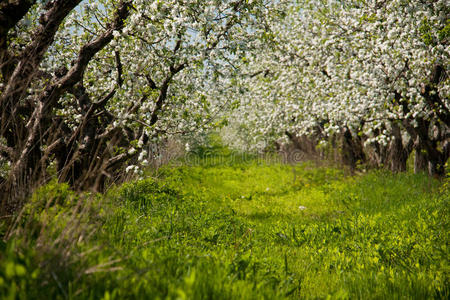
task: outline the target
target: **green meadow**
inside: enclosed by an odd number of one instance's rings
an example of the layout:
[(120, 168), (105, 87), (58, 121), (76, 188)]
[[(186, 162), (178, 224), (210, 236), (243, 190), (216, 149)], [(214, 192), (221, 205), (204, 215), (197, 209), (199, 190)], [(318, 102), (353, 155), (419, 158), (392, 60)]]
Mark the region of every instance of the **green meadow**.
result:
[(211, 156), (194, 164), (184, 163), (168, 165), (147, 175), (143, 180), (133, 181), (111, 189), (106, 195), (81, 195), (70, 191), (66, 185), (51, 183), (39, 189), (13, 224), (4, 222), (0, 230), (3, 237), (0, 247), (0, 297), (7, 299), (315, 299), (412, 299), (449, 299), (449, 180), (434, 180), (425, 175), (405, 173), (397, 174), (377, 170), (351, 176), (337, 168), (316, 166), (312, 163), (292, 165), (255, 159), (229, 161), (226, 156)]

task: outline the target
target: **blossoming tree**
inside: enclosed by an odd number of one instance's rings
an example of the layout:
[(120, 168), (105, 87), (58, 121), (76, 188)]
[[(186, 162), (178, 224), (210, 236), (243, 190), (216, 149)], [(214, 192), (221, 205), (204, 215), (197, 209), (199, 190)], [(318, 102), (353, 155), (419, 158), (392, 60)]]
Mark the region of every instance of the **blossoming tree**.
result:
[(242, 125), (253, 133), (254, 140), (274, 140), (286, 134), (292, 137), (309, 136), (325, 142), (337, 134), (341, 137), (342, 152), (348, 163), (354, 168), (358, 159), (364, 159), (368, 156), (378, 165), (384, 164), (394, 171), (406, 170), (406, 161), (412, 150), (416, 149), (416, 168), (434, 174), (442, 174), (450, 152), (450, 105), (449, 101), (450, 83), (448, 74), (449, 58), (450, 9), (446, 1), (375, 0), (371, 1), (305, 1), (300, 4), (294, 1), (277, 1), (271, 15), (261, 27), (260, 51), (248, 57), (243, 65), (249, 75), (241, 83), (248, 91), (235, 121), (246, 120)]
[(107, 179), (113, 179), (129, 165), (145, 165), (147, 156), (146, 147), (167, 135), (197, 131), (211, 125), (214, 115), (227, 106), (227, 102), (211, 104), (215, 99), (211, 86), (234, 72), (230, 66), (239, 57), (244, 41), (251, 38), (252, 32), (246, 29), (257, 16), (261, 1), (228, 0), (220, 1), (179, 0), (159, 1), (148, 0), (94, 1), (67, 0), (39, 1), (20, 0), (1, 2), (0, 7), (0, 110), (1, 114), (0, 137), (0, 192), (3, 208), (17, 204), (17, 200), (33, 187), (55, 176), (61, 181), (68, 182), (76, 189), (92, 188), (101, 192)]

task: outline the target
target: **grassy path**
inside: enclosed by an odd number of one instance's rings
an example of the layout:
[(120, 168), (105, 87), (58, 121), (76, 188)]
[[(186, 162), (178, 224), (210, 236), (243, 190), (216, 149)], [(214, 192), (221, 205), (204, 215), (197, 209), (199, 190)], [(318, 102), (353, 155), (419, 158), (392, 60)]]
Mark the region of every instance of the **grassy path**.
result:
[[(448, 190), (440, 183), (421, 175), (403, 174), (394, 175), (384, 172), (373, 172), (359, 177), (346, 177), (341, 171), (330, 168), (316, 168), (308, 164), (296, 166), (295, 183), (291, 166), (279, 164), (260, 164), (245, 163), (164, 168), (158, 174), (158, 179), (148, 179), (127, 184), (114, 190), (99, 200), (100, 208), (93, 209), (102, 225), (90, 241), (78, 246), (81, 254), (99, 246), (83, 258), (83, 263), (77, 262), (70, 265), (72, 269), (58, 270), (62, 288), (53, 283), (44, 287), (49, 294), (78, 298), (241, 299), (320, 298), (444, 298), (449, 298), (449, 237)], [(61, 194), (61, 187), (49, 187), (38, 198), (56, 192)], [(25, 284), (27, 288), (39, 282), (28, 279)], [(85, 272), (78, 277), (70, 272)], [(25, 268), (33, 269), (31, 263)]]

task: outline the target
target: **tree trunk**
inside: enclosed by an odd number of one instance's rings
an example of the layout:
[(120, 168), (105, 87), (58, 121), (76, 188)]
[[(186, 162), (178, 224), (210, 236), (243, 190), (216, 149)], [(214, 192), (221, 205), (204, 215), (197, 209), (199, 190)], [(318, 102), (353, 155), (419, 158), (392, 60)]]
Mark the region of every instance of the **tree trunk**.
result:
[[(447, 141), (445, 137), (447, 136), (448, 129), (445, 124), (441, 125), (444, 126), (443, 134), (435, 139), (430, 136), (429, 131), (431, 122), (424, 119), (416, 119), (417, 126), (412, 126), (410, 120), (405, 120), (403, 123), (408, 132), (415, 140), (414, 146), (416, 153), (415, 171), (427, 171), (430, 176), (437, 176), (441, 177), (445, 175), (445, 164), (449, 157), (449, 152), (446, 147)], [(442, 143), (443, 145), (441, 150), (438, 142)]]
[(366, 162), (366, 156), (364, 152), (363, 142), (360, 136), (354, 137), (348, 127), (344, 127), (341, 134), (342, 147), (341, 150), (342, 150), (341, 157), (343, 164), (349, 166), (352, 173), (355, 171), (358, 164)]
[(405, 172), (407, 167), (406, 165), (409, 154), (407, 150), (403, 145), (401, 130), (397, 123), (392, 123), (392, 139), (389, 146), (388, 150), (389, 154), (389, 169), (393, 172)]
[(416, 149), (415, 151), (414, 162), (414, 173), (417, 174), (423, 172), (429, 173), (428, 172), (428, 161), (426, 155), (426, 153), (424, 153), (421, 151)]
[[(70, 70), (58, 71), (47, 83), (44, 91), (35, 94), (33, 101), (28, 101), (25, 108), (21, 107), (25, 91), (32, 80), (40, 80), (38, 66), (52, 43), (60, 24), (81, 0), (55, 0), (48, 3), (45, 11), (41, 16), (40, 24), (34, 34), (34, 39), (23, 49), (20, 62), (15, 65), (10, 77), (1, 79), (6, 85), (0, 96), (0, 114), (1, 112), (0, 136), (5, 138), (7, 145), (2, 151), (8, 154), (8, 159), (11, 163), (11, 170), (0, 186), (0, 197), (2, 212), (14, 210), (35, 186), (41, 184), (46, 172), (51, 156), (58, 161), (58, 173), (63, 181), (68, 181), (76, 188), (83, 188), (89, 185), (103, 186), (104, 180), (94, 180), (99, 176), (107, 176), (109, 171), (117, 169), (117, 163), (128, 159), (127, 155), (114, 156), (114, 151), (108, 151), (109, 142), (102, 136), (107, 135), (107, 125), (113, 122), (113, 117), (106, 111), (105, 106), (114, 95), (116, 87), (106, 96), (96, 102), (90, 100), (86, 91), (83, 87), (83, 75), (91, 59), (113, 39), (113, 32), (122, 28), (131, 8), (131, 1), (120, 1), (113, 19), (103, 32), (82, 47)], [(78, 108), (82, 111), (83, 118), (78, 127), (73, 130), (66, 125), (64, 120), (54, 115), (53, 111), (61, 97), (67, 93), (72, 94), (77, 101)], [(2, 21), (3, 2), (0, 6), (0, 24)], [(117, 143), (124, 142), (119, 136)], [(119, 83), (121, 71), (119, 70)]]

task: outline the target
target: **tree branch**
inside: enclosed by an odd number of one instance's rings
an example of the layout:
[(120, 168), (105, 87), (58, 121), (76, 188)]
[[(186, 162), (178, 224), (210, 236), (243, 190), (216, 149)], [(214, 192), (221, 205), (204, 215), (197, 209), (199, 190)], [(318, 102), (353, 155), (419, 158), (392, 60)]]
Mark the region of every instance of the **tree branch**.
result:
[[(6, 101), (8, 105), (13, 105), (18, 102), (28, 87), (34, 75), (38, 68), (37, 67), (42, 61), (49, 46), (53, 43), (55, 35), (60, 25), (64, 19), (82, 0), (57, 0), (49, 2), (47, 11), (41, 15), (40, 20), (41, 25), (36, 30), (33, 34), (33, 40), (22, 52), (18, 63), (12, 74), (0, 99), (0, 106), (3, 110)], [(11, 108), (10, 113), (13, 112)]]
[(156, 103), (156, 106), (152, 113), (150, 121), (150, 126), (153, 126), (158, 120), (158, 115), (167, 97), (167, 93), (168, 91), (169, 85), (174, 75), (175, 75), (187, 66), (184, 64), (182, 64), (175, 67), (174, 66), (170, 66), (170, 72), (168, 76), (166, 77), (161, 86), (160, 93), (158, 99)]
[(15, 26), (25, 15), (36, 1), (36, 0), (28, 1), (30, 0), (22, 0), (18, 1), (8, 1), (0, 3), (0, 67), (2, 72), (3, 78), (7, 78), (10, 76), (6, 74), (10, 64), (10, 55), (7, 49), (7, 41), (9, 30)]

